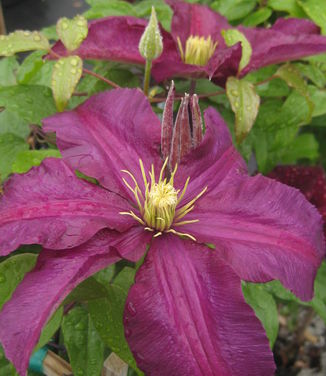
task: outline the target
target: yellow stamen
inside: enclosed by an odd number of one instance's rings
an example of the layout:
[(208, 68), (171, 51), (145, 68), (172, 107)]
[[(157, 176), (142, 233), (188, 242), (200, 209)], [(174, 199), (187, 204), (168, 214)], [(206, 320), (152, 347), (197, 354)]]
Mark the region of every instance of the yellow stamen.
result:
[(191, 35), (186, 42), (185, 49), (185, 53), (184, 51), (179, 37), (177, 37), (178, 46), (180, 51), (181, 59), (187, 64), (197, 65), (201, 66), (205, 66), (213, 55), (217, 46), (218, 42), (213, 42), (211, 36), (205, 37), (193, 36)]
[(194, 209), (194, 203), (207, 191), (207, 186), (193, 199), (179, 209), (175, 209), (182, 200), (184, 196), (188, 186), (190, 178), (188, 177), (180, 194), (180, 190), (176, 190), (173, 185), (178, 166), (176, 165), (169, 179), (163, 177), (168, 162), (168, 158), (166, 158), (160, 171), (158, 181), (156, 182), (154, 165), (152, 164), (149, 173), (150, 180), (148, 183), (144, 167), (143, 162), (139, 159), (140, 168), (144, 184), (145, 192), (141, 190), (135, 176), (130, 172), (126, 170), (121, 171), (127, 174), (132, 180), (135, 186), (134, 188), (129, 184), (125, 178), (122, 178), (123, 182), (134, 195), (141, 216), (136, 215), (133, 211), (125, 212), (120, 212), (120, 214), (130, 216), (143, 225), (145, 230), (153, 232), (158, 231), (152, 236), (157, 237), (161, 235), (165, 232), (169, 232), (182, 237), (186, 237), (194, 241), (197, 241), (192, 235), (176, 231), (173, 227), (178, 226), (195, 223), (200, 220), (196, 219), (179, 221)]

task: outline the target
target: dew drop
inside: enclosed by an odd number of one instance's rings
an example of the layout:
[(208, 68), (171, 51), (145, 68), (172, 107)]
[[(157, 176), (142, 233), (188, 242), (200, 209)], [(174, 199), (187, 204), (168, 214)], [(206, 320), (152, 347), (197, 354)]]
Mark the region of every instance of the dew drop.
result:
[(249, 111), (252, 109), (251, 106), (247, 105), (249, 106), (246, 106), (246, 109)]
[(77, 25), (80, 26), (84, 26), (85, 25), (85, 21), (81, 19), (77, 21)]
[(131, 336), (132, 332), (130, 329), (126, 328), (125, 331), (125, 337), (128, 338)]
[(65, 30), (68, 28), (68, 23), (65, 21), (63, 21), (61, 27), (62, 25), (62, 29)]
[(239, 108), (239, 102), (235, 102), (235, 108)]
[(140, 353), (135, 353), (135, 355), (134, 353), (135, 359), (138, 364), (142, 363), (145, 359), (143, 355)]
[(239, 97), (239, 92), (236, 90), (231, 90), (231, 93), (232, 95), (237, 97), (238, 95)]
[(41, 41), (41, 37), (38, 35), (36, 35), (33, 37), (34, 41), (38, 42)]
[(138, 313), (137, 312), (132, 302), (129, 302), (127, 306), (127, 308), (129, 312), (132, 316), (134, 316)]
[(30, 36), (31, 32), (30, 31), (26, 31), (22, 34), (27, 37)]
[(78, 60), (74, 58), (73, 59), (72, 58), (70, 62), (72, 66), (76, 67), (78, 64)]
[(72, 75), (73, 73), (75, 75), (77, 72), (78, 71), (74, 68), (73, 67), (70, 71)]

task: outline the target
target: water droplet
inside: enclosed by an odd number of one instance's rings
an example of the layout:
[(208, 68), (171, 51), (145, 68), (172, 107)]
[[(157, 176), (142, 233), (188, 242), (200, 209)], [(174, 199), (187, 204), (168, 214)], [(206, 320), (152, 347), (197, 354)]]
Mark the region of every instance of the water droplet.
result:
[(74, 68), (73, 67), (70, 71), (72, 75), (73, 73), (75, 75), (77, 72), (78, 71)]
[(130, 329), (126, 328), (125, 331), (125, 337), (128, 338), (131, 336), (132, 332)]
[(36, 35), (33, 37), (34, 41), (38, 42), (41, 41), (41, 37), (38, 35)]
[(26, 31), (22, 34), (27, 37), (30, 36), (31, 32), (30, 31)]
[(246, 108), (249, 112), (251, 110), (251, 106), (249, 105), (247, 105)]
[(78, 64), (78, 60), (75, 58), (73, 58), (73, 60), (72, 58), (70, 62), (72, 66), (77, 66)]
[(239, 102), (235, 102), (234, 106), (235, 104), (235, 108), (239, 108)]
[(143, 355), (139, 353), (135, 353), (135, 355), (134, 353), (135, 359), (137, 363), (138, 364), (142, 363), (145, 359)]
[(66, 30), (68, 27), (68, 23), (65, 21), (63, 21), (61, 25), (63, 30)]
[(77, 21), (77, 25), (80, 26), (84, 26), (86, 22), (84, 21), (86, 20), (81, 19)]
[(231, 93), (232, 95), (237, 97), (238, 95), (239, 97), (239, 92), (236, 90), (231, 90)]
[(127, 308), (129, 312), (132, 316), (134, 316), (138, 313), (137, 312), (135, 308), (133, 303), (131, 302), (129, 302), (127, 306)]
[(0, 275), (0, 283), (4, 283), (6, 280), (5, 276), (4, 275)]
[(7, 47), (10, 49), (12, 49), (13, 46), (10, 42)]

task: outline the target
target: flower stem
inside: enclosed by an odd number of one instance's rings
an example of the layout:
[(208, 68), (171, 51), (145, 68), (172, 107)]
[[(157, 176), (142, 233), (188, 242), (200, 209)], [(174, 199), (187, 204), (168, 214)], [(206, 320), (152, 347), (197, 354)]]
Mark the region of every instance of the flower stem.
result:
[(146, 59), (145, 73), (144, 78), (144, 93), (147, 97), (148, 96), (150, 80), (151, 74), (152, 60)]
[(120, 86), (112, 81), (96, 73), (85, 68), (83, 68), (83, 72), (89, 75), (91, 75), (115, 88), (120, 88)]
[(190, 84), (190, 89), (189, 94), (192, 95), (195, 93), (196, 87), (197, 82), (196, 79), (191, 79)]

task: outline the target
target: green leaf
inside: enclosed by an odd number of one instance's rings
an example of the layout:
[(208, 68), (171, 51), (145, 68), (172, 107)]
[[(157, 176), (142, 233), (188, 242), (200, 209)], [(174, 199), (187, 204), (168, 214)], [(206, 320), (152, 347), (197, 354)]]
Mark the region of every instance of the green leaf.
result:
[(34, 352), (37, 351), (49, 342), (54, 334), (59, 328), (60, 327), (63, 316), (63, 307), (60, 307), (52, 316), (43, 329), (39, 340), (38, 343), (34, 349)]
[(18, 85), (16, 86), (6, 87), (0, 89), (0, 107), (2, 106), (11, 112), (14, 112), (27, 122), (31, 124), (41, 124), (42, 119), (56, 112), (56, 109), (53, 100), (51, 90), (47, 87), (36, 85)]
[(25, 137), (29, 134), (30, 130), (26, 121), (23, 120), (19, 115), (14, 112), (13, 112), (6, 110), (1, 112), (0, 113), (0, 134), (9, 133), (11, 133), (17, 136), (21, 137)]
[[(133, 369), (137, 370), (137, 366), (124, 336), (124, 329), (122, 320), (125, 302), (127, 295), (125, 291), (119, 286), (112, 285), (107, 287), (107, 296), (108, 297), (89, 301), (88, 304), (88, 308), (95, 326), (105, 344), (123, 360), (130, 365)], [(142, 374), (139, 370), (137, 374)]]
[(0, 263), (0, 309), (2, 308), (5, 302), (9, 300), (12, 294), (18, 285), (22, 280), (25, 274), (31, 270), (34, 266), (36, 261), (37, 255), (31, 254), (22, 254), (13, 256)]
[(256, 4), (256, 0), (218, 0), (211, 3), (211, 8), (225, 16), (230, 21), (237, 20), (246, 16), (255, 8)]
[(41, 85), (51, 87), (51, 80), (52, 72), (55, 61), (47, 60), (43, 60), (44, 51), (35, 51), (24, 59), (17, 73), (17, 80), (19, 84), (26, 85)]
[(15, 57), (6, 57), (8, 58), (4, 58), (0, 59), (0, 87), (15, 85), (16, 83), (16, 78), (15, 73), (19, 66), (19, 65)]
[(297, 0), (297, 2), (303, 9), (307, 14), (321, 29), (323, 34), (326, 34), (326, 3), (325, 1), (315, 0)]
[(315, 281), (315, 296), (321, 299), (326, 305), (326, 288), (325, 290), (326, 282), (326, 261), (323, 261), (322, 265), (321, 266), (318, 271)]
[(42, 29), (41, 30), (42, 34), (50, 40), (54, 40), (54, 41), (58, 40), (58, 36), (56, 30), (56, 25), (50, 25), (52, 26), (45, 27)]
[(0, 180), (5, 179), (12, 171), (12, 165), (18, 154), (20, 152), (28, 149), (28, 146), (24, 139), (13, 134), (10, 133), (0, 134), (0, 156), (1, 154), (0, 163)]
[(76, 15), (73, 19), (69, 19), (65, 17), (58, 20), (56, 27), (57, 33), (62, 42), (66, 48), (70, 51), (72, 51), (78, 48), (86, 37), (88, 33), (88, 28), (87, 21), (82, 15)]
[(250, 83), (243, 80), (239, 80), (234, 77), (229, 77), (226, 84), (226, 89), (227, 95), (236, 118), (235, 129), (235, 133), (238, 144), (245, 138), (250, 131), (256, 119), (258, 113), (260, 102), (260, 98), (256, 93), (253, 85)]
[(82, 68), (83, 64), (82, 59), (78, 56), (70, 56), (68, 57), (59, 59), (55, 64), (53, 69), (52, 80), (52, 86), (53, 94), (56, 104), (58, 110), (63, 111), (72, 95), (81, 77), (82, 73)]
[(91, 300), (102, 298), (107, 296), (107, 291), (105, 287), (94, 278), (90, 277), (77, 286), (68, 296), (64, 301), (64, 305), (74, 302), (83, 303), (87, 302)]
[(97, 282), (100, 283), (106, 287), (107, 286), (111, 283), (115, 273), (115, 264), (113, 264), (102, 270), (93, 275), (94, 280), (95, 278)]
[(86, 376), (95, 376), (100, 375), (104, 359), (104, 345), (94, 326), (89, 313), (83, 307), (76, 307), (70, 311), (64, 317), (62, 325), (62, 329), (64, 338), (64, 343), (67, 349), (73, 372), (75, 375)]
[(256, 86), (256, 90), (258, 95), (262, 97), (286, 97), (290, 94), (291, 90), (288, 85), (285, 81), (279, 78), (276, 78), (264, 83)]
[(0, 374), (3, 376), (19, 376), (18, 373), (16, 373), (14, 366), (7, 360), (5, 356), (4, 351), (1, 345), (0, 346)]
[(2, 35), (0, 37), (0, 56), (11, 56), (18, 52), (22, 52), (34, 50), (49, 50), (50, 46), (47, 38), (40, 33), (36, 31), (33, 32), (27, 31), (18, 30), (6, 36)]
[(282, 156), (282, 164), (296, 164), (297, 161), (301, 159), (308, 159), (313, 162), (316, 161), (319, 156), (319, 145), (314, 135), (310, 133), (305, 133), (297, 136), (293, 142), (289, 144)]
[(285, 81), (291, 87), (298, 91), (301, 95), (305, 97), (306, 100), (309, 107), (309, 116), (307, 122), (310, 122), (314, 108), (314, 103), (311, 101), (307, 85), (300, 73), (294, 66), (290, 64), (282, 65), (275, 74), (276, 77), (279, 77)]
[(251, 27), (259, 25), (267, 21), (272, 14), (272, 10), (270, 8), (266, 7), (262, 8), (261, 8), (255, 12), (254, 12), (250, 14), (243, 20), (242, 24), (245, 26)]
[(309, 64), (301, 63), (295, 63), (293, 64), (303, 76), (307, 78), (318, 87), (322, 89), (326, 86), (326, 74), (314, 63)]
[(263, 325), (270, 343), (270, 347), (273, 348), (276, 339), (278, 334), (279, 326), (278, 312), (275, 300), (271, 294), (267, 292), (263, 285), (257, 284), (243, 283), (242, 288), (244, 296), (247, 302), (254, 310), (257, 316)]
[(249, 41), (248, 40), (243, 33), (242, 33), (235, 29), (230, 29), (226, 30), (222, 30), (222, 35), (225, 41), (227, 46), (230, 47), (234, 45), (239, 42), (241, 43), (242, 49), (242, 55), (241, 60), (239, 66), (239, 72), (245, 67), (247, 66), (250, 60), (252, 53), (252, 48)]
[(281, 11), (288, 12), (290, 16), (295, 17), (306, 17), (305, 13), (302, 9), (297, 3), (297, 0), (268, 0), (267, 5), (276, 11)]
[(168, 6), (164, 0), (145, 0), (141, 1), (134, 5), (134, 9), (137, 17), (144, 18), (149, 18), (151, 11), (151, 7), (154, 5), (157, 16), (158, 21), (160, 22), (165, 30), (170, 31), (171, 27), (171, 22), (173, 14), (172, 9)]
[(38, 150), (29, 150), (23, 151), (18, 153), (12, 165), (12, 172), (19, 173), (24, 173), (28, 171), (31, 167), (35, 166), (39, 166), (44, 159), (50, 157), (60, 158), (61, 156), (60, 152), (55, 149), (42, 149)]
[(111, 1), (103, 0), (99, 0), (97, 1), (89, 1), (91, 8), (84, 13), (84, 16), (89, 19), (100, 18), (110, 16), (126, 16), (128, 15), (133, 16), (137, 16), (137, 15), (133, 7), (130, 3), (120, 0), (109, 0)]
[(125, 266), (121, 271), (115, 278), (114, 281), (114, 285), (121, 287), (126, 293), (128, 292), (131, 286), (134, 282), (134, 281), (136, 270), (133, 268)]

